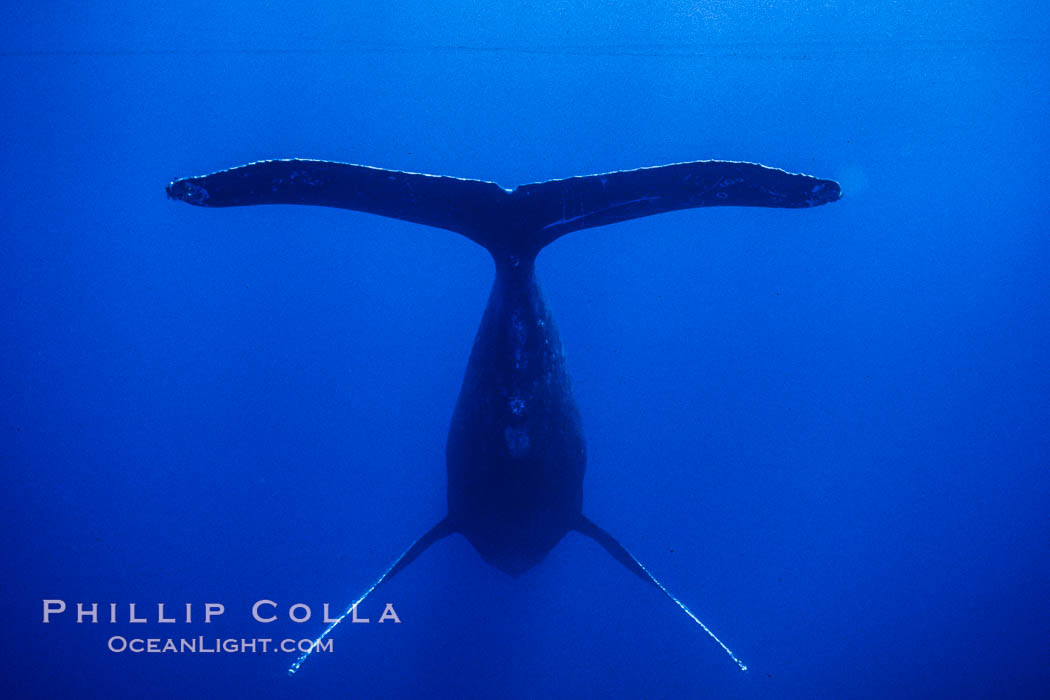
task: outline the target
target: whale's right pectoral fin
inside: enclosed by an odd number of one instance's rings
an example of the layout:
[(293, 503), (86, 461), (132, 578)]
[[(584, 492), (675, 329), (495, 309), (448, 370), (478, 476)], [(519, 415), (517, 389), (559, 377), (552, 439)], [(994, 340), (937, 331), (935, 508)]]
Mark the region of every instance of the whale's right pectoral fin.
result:
[(585, 517), (581, 515), (574, 529), (594, 540), (630, 571), (657, 588), (675, 603), (717, 643), (742, 670), (747, 670), (747, 666), (678, 598), (669, 591), (625, 548), (614, 537)]
[(434, 543), (454, 532), (454, 528), (447, 517), (439, 522), (418, 539), (403, 553), (394, 562), (373, 584), (351, 603), (337, 619), (329, 624), (324, 630), (314, 641), (309, 650), (301, 654), (288, 670), (289, 675), (294, 675), (308, 658), (344, 619), (380, 585), (389, 580), (406, 567)]

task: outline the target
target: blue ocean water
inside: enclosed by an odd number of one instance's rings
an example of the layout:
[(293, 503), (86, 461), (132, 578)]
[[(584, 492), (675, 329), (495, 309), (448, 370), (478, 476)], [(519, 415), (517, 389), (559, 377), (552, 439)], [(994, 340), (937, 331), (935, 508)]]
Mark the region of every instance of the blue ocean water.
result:
[[(16, 8), (0, 30), (0, 138), (5, 166), (0, 243), (0, 461), (5, 485), (3, 697), (416, 697), (875, 698), (1044, 697), (1050, 682), (1050, 430), (1050, 303), (1047, 299), (1048, 16), (1044, 3), (727, 2), (299, 4), (54, 3)], [(290, 653), (139, 653), (109, 651), (111, 638), (313, 638), (324, 605), (343, 607), (446, 511), (443, 443), (494, 270), (486, 252), (455, 234), (353, 212), (295, 207), (200, 210), (165, 199), (169, 179), (281, 156), (321, 158), (515, 184), (695, 159), (747, 160), (841, 181), (845, 199), (813, 210), (709, 209), (678, 212), (570, 234), (540, 254), (537, 272), (562, 333), (589, 444), (584, 512), (619, 538), (750, 666), (744, 673), (673, 605), (580, 535), (570, 534), (537, 569), (515, 580), (487, 566), (462, 537), (444, 539), (376, 594), (368, 624), (345, 624), (293, 679)], [(255, 600), (277, 601), (280, 620), (261, 625), (249, 613)], [(158, 623), (156, 603), (179, 612), (192, 603), (193, 622)], [(75, 603), (100, 603), (100, 623), (75, 623)], [(43, 624), (43, 600), (66, 600), (68, 611)], [(294, 603), (310, 605), (314, 619), (297, 625), (286, 616)], [(401, 624), (377, 622), (385, 602), (395, 605)], [(207, 602), (226, 606), (216, 621), (202, 622)], [(128, 623), (129, 602), (150, 621)]]

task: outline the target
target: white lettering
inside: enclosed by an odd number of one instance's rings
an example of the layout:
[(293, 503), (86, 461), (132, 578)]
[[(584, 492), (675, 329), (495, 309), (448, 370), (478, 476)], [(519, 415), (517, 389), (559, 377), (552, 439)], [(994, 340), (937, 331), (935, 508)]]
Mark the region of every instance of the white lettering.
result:
[(224, 614), (225, 608), (223, 604), (217, 603), (205, 603), (205, 623), (210, 623), (213, 616), (218, 616)]
[[(129, 623), (144, 623), (148, 622), (146, 618), (136, 618), (135, 613), (136, 603), (129, 603)], [(136, 651), (133, 647), (131, 651)]]
[(157, 623), (174, 623), (176, 622), (175, 618), (164, 618), (164, 603), (158, 603), (158, 616)]
[(259, 608), (264, 605), (268, 605), (276, 608), (277, 604), (273, 601), (264, 599), (256, 602), (252, 608), (252, 615), (255, 620), (261, 623), (269, 623), (277, 620), (276, 614), (273, 615), (265, 619), (259, 616)]
[(381, 616), (378, 623), (382, 623), (388, 620), (392, 620), (399, 625), (401, 621), (395, 611), (392, 603), (387, 603)]
[(63, 600), (53, 599), (43, 599), (43, 623), (49, 623), (50, 614), (56, 614), (64, 612), (66, 609), (66, 605)]
[[(289, 608), (289, 617), (293, 622), (300, 623), (308, 621), (310, 619), (312, 612), (308, 605), (297, 603)], [(295, 613), (296, 609), (303, 609), (305, 613), (304, 617), (297, 617)]]
[(84, 604), (77, 602), (77, 624), (82, 623), (84, 617), (90, 617), (93, 624), (98, 622), (97, 613), (98, 603), (92, 603), (89, 610), (84, 610)]

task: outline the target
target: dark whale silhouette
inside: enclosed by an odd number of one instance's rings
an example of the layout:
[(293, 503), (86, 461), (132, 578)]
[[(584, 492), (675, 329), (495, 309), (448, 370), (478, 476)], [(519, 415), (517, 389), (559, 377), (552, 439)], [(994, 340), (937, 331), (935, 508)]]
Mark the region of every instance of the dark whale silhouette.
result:
[[(544, 246), (572, 231), (680, 209), (711, 206), (813, 207), (840, 199), (840, 187), (834, 182), (744, 162), (700, 161), (529, 184), (508, 191), (491, 182), (402, 172), (335, 162), (293, 159), (258, 162), (203, 176), (175, 180), (166, 187), (169, 197), (200, 206), (217, 207), (265, 204), (300, 204), (336, 207), (372, 213), (454, 231), (487, 248), (496, 263), (495, 280), (473, 348), (450, 427), (446, 450), (448, 515), (412, 544), (345, 613), (409, 564), (438, 539), (457, 532), (466, 537), (487, 563), (516, 577), (539, 563), (570, 529), (592, 538), (628, 569), (667, 595), (707, 632), (743, 670), (747, 667), (685, 606), (612, 536), (582, 514), (582, 488), (586, 460), (585, 443), (559, 336), (536, 279), (533, 261)], [(290, 668), (293, 675), (310, 653), (306, 652)], [(322, 641), (341, 620), (340, 616), (316, 641)]]

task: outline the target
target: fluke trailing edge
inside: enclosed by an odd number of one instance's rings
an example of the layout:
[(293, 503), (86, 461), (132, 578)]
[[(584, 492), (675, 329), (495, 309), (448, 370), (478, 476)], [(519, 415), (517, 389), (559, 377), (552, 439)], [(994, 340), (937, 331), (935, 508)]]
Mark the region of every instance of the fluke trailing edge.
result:
[[(455, 231), (488, 249), (496, 264), (495, 280), (470, 357), (450, 428), (446, 449), (448, 515), (416, 541), (345, 611), (344, 615), (438, 540), (455, 532), (466, 537), (487, 563), (516, 577), (538, 564), (570, 529), (592, 538), (628, 569), (665, 594), (705, 630), (743, 670), (747, 667), (681, 602), (611, 535), (582, 514), (582, 486), (585, 469), (585, 443), (559, 336), (534, 274), (534, 260), (541, 249), (561, 236), (574, 231), (675, 210), (710, 206), (813, 207), (840, 199), (840, 188), (835, 182), (742, 162), (700, 161), (527, 184), (508, 191), (491, 182), (402, 172), (335, 162), (293, 159), (258, 162), (203, 176), (175, 180), (166, 187), (169, 197), (202, 207), (221, 207), (263, 204), (307, 204), (357, 210)], [(311, 652), (306, 652), (288, 670), (294, 674)], [(329, 636), (338, 621), (326, 628), (317, 641)]]

